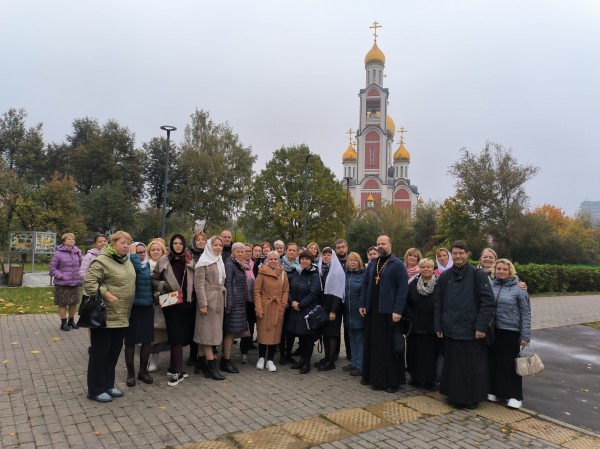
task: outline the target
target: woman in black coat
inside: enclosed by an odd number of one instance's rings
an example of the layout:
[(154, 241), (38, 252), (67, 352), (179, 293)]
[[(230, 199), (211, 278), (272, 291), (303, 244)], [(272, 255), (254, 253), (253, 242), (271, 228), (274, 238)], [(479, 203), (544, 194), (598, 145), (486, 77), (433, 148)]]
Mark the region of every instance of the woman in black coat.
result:
[(227, 296), (225, 309), (223, 353), (220, 364), (220, 370), (231, 373), (239, 373), (239, 369), (234, 366), (231, 361), (231, 355), (234, 338), (247, 330), (246, 303), (248, 296), (248, 288), (245, 271), (251, 269), (244, 257), (245, 246), (242, 242), (237, 242), (232, 245), (232, 254), (225, 262), (225, 287), (227, 291)]
[(288, 301), (291, 309), (289, 319), (287, 323), (287, 331), (293, 335), (299, 337), (299, 341), (301, 354), (301, 359), (290, 367), (294, 369), (300, 369), (300, 374), (306, 374), (311, 370), (310, 361), (312, 356), (315, 334), (307, 328), (304, 317), (311, 308), (318, 303), (321, 290), (319, 275), (317, 268), (312, 265), (313, 261), (312, 253), (302, 252), (299, 256), (300, 266), (301, 270), (299, 274), (290, 278), (290, 292)]
[(422, 386), (429, 388), (434, 386), (436, 378), (436, 363), (441, 347), (441, 340), (434, 334), (434, 291), (437, 279), (434, 273), (434, 264), (432, 260), (425, 258), (419, 261), (420, 273), (410, 283), (408, 287), (407, 302), (404, 316), (412, 321), (412, 330), (407, 340), (407, 370), (411, 375), (411, 385)]

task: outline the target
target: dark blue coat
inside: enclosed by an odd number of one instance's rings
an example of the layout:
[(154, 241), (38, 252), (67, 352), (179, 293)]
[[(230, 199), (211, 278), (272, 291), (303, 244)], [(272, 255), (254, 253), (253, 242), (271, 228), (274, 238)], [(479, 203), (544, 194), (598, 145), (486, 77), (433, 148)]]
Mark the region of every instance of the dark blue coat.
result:
[[(379, 313), (388, 314), (396, 313), (402, 315), (406, 302), (408, 282), (408, 277), (406, 269), (402, 261), (392, 254), (389, 259), (387, 264), (380, 274), (380, 280)], [(361, 307), (366, 308), (368, 314), (370, 312), (371, 304), (372, 288), (375, 281), (376, 260), (373, 260), (368, 266), (363, 283), (361, 294)]]
[(359, 310), (361, 302), (361, 292), (365, 273), (364, 269), (353, 271), (346, 270), (346, 284), (345, 291), (344, 314), (344, 325), (348, 327), (351, 330), (362, 330), (365, 326), (365, 319), (360, 315)]
[[(305, 320), (305, 316), (312, 306), (318, 303), (321, 291), (320, 277), (317, 269), (312, 266), (288, 279), (290, 284), (290, 292), (288, 300), (290, 307), (290, 313), (287, 324), (287, 332), (296, 335), (307, 335), (312, 333), (307, 328)], [(293, 301), (298, 301), (300, 310), (295, 312), (291, 307)]]
[(140, 257), (136, 254), (130, 254), (130, 259), (136, 273), (136, 283), (135, 296), (133, 305), (138, 306), (151, 306), (154, 302), (154, 298), (152, 284), (150, 265), (148, 262), (145, 267), (142, 267)]
[(246, 309), (246, 301), (248, 297), (248, 286), (245, 271), (242, 267), (230, 257), (224, 262), (226, 275), (225, 282), (225, 287), (227, 291), (227, 299), (225, 311), (224, 330), (224, 334), (239, 334), (245, 331), (247, 326)]

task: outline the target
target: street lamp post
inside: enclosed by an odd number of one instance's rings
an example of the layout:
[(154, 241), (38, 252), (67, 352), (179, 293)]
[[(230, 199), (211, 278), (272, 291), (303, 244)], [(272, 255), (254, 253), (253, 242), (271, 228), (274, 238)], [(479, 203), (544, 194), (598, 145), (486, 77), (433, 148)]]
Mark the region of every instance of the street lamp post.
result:
[(304, 201), (303, 210), (304, 208), (303, 229), (303, 247), (306, 248), (307, 242), (306, 228), (307, 224), (307, 204), (308, 182), (308, 178), (309, 158), (312, 156), (309, 152), (305, 157), (306, 162), (305, 169), (305, 184)]
[(353, 178), (348, 176), (343, 178), (346, 182), (346, 194), (347, 198), (346, 205), (346, 216), (345, 235), (345, 240), (348, 241), (349, 216), (349, 188), (350, 182)]
[(162, 211), (161, 232), (161, 236), (164, 240), (166, 237), (166, 214), (167, 198), (168, 174), (169, 162), (170, 140), (170, 135), (171, 131), (175, 131), (178, 129), (176, 127), (169, 125), (164, 125), (159, 128), (167, 132), (167, 142), (165, 158), (165, 170), (164, 177), (163, 196)]

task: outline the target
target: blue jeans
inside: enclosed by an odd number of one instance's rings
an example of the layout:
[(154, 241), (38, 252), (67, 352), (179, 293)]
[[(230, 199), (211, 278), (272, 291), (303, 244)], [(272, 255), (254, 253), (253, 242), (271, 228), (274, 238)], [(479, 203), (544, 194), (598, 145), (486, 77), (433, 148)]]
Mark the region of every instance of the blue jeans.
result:
[(352, 366), (361, 370), (362, 370), (363, 366), (363, 357), (364, 337), (365, 333), (364, 329), (356, 330), (350, 329), (349, 332), (351, 351), (352, 356), (351, 361)]

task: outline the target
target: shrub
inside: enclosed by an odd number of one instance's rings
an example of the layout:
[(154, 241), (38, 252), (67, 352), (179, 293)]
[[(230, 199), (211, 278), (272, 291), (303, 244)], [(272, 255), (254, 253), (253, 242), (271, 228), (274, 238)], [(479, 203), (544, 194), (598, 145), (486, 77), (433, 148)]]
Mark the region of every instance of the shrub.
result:
[(532, 264), (522, 265), (516, 264), (517, 271), (519, 278), (527, 284), (529, 293), (566, 292), (596, 292), (600, 291), (600, 267), (591, 267), (560, 265), (550, 265)]

